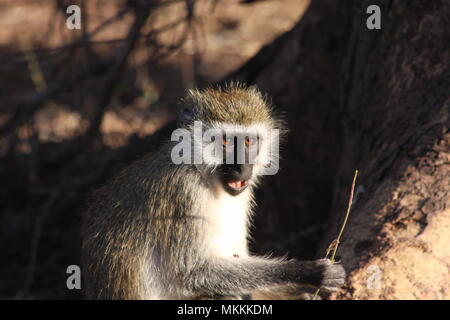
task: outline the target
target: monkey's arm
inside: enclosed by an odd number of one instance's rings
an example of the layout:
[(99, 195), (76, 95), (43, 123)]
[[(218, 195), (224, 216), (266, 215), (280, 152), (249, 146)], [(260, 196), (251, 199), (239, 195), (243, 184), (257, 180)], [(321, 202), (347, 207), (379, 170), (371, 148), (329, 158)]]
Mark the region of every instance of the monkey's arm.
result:
[(273, 285), (291, 283), (316, 287), (321, 287), (326, 290), (331, 291), (335, 291), (344, 284), (345, 272), (341, 264), (332, 264), (330, 260), (302, 261), (291, 260), (289, 261), (279, 261), (260, 258), (243, 258), (236, 261), (221, 259), (217, 259), (206, 261), (191, 271), (185, 281), (186, 286), (191, 290), (200, 294), (222, 296), (233, 296), (247, 294), (253, 290), (260, 289)]

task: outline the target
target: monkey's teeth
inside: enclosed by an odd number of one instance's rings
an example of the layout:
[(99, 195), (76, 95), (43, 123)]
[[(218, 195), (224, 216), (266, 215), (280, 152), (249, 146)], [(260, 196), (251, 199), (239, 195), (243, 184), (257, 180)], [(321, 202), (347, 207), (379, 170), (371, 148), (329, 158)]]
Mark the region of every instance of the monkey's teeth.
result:
[(228, 184), (231, 188), (236, 189), (240, 189), (246, 186), (247, 184), (247, 182), (245, 181), (231, 181), (233, 182), (229, 182)]

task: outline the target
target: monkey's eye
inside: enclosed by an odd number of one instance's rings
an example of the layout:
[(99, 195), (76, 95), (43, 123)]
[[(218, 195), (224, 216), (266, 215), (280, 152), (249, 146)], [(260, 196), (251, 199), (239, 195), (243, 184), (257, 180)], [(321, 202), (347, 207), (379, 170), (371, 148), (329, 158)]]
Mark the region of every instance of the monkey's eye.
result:
[(249, 146), (255, 144), (257, 140), (256, 138), (245, 137), (245, 140), (244, 141), (246, 146)]
[(229, 138), (224, 137), (223, 140), (223, 146), (227, 146), (231, 144), (231, 139)]

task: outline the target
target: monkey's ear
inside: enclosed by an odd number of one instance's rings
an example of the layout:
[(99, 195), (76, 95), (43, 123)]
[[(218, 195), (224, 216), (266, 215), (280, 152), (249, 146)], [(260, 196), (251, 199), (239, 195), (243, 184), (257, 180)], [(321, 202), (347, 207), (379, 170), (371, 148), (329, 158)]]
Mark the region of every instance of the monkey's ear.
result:
[(192, 120), (194, 116), (194, 111), (192, 107), (185, 107), (181, 112), (180, 116), (180, 120), (183, 122), (188, 122)]
[(181, 101), (180, 107), (181, 106), (180, 112), (178, 117), (179, 121), (181, 124), (185, 124), (193, 120), (195, 116), (195, 106), (198, 99), (200, 95), (200, 91), (193, 89), (189, 89), (186, 95)]

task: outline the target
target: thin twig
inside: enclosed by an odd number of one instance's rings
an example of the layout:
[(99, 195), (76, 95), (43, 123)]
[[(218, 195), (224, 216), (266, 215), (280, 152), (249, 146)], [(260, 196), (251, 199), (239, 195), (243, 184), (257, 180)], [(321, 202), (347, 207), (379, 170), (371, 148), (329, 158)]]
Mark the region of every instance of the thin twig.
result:
[(16, 294), (15, 299), (23, 299), (27, 296), (33, 282), (35, 272), (36, 268), (37, 257), (39, 244), (42, 232), (43, 223), (60, 194), (60, 190), (55, 190), (49, 197), (43, 206), (41, 210), (36, 218), (31, 239), (30, 251), (28, 263), (24, 283), (21, 290)]
[(31, 78), (37, 92), (42, 93), (47, 90), (47, 84), (41, 68), (36, 55), (33, 48), (31, 41), (25, 34), (20, 33), (20, 40), (21, 48), (24, 54), (27, 63)]
[[(331, 252), (332, 252), (330, 260), (333, 264), (335, 262), (335, 258), (338, 247), (343, 233), (348, 220), (348, 219), (353, 202), (354, 191), (357, 177), (358, 175), (358, 170), (355, 170), (355, 174), (354, 175), (350, 193), (347, 209), (344, 220), (337, 238), (334, 239), (328, 247), (326, 251), (325, 259), (328, 259), (329, 256)], [(315, 293), (312, 299), (315, 300), (315, 299), (318, 295), (320, 291), (320, 288), (318, 288)]]

